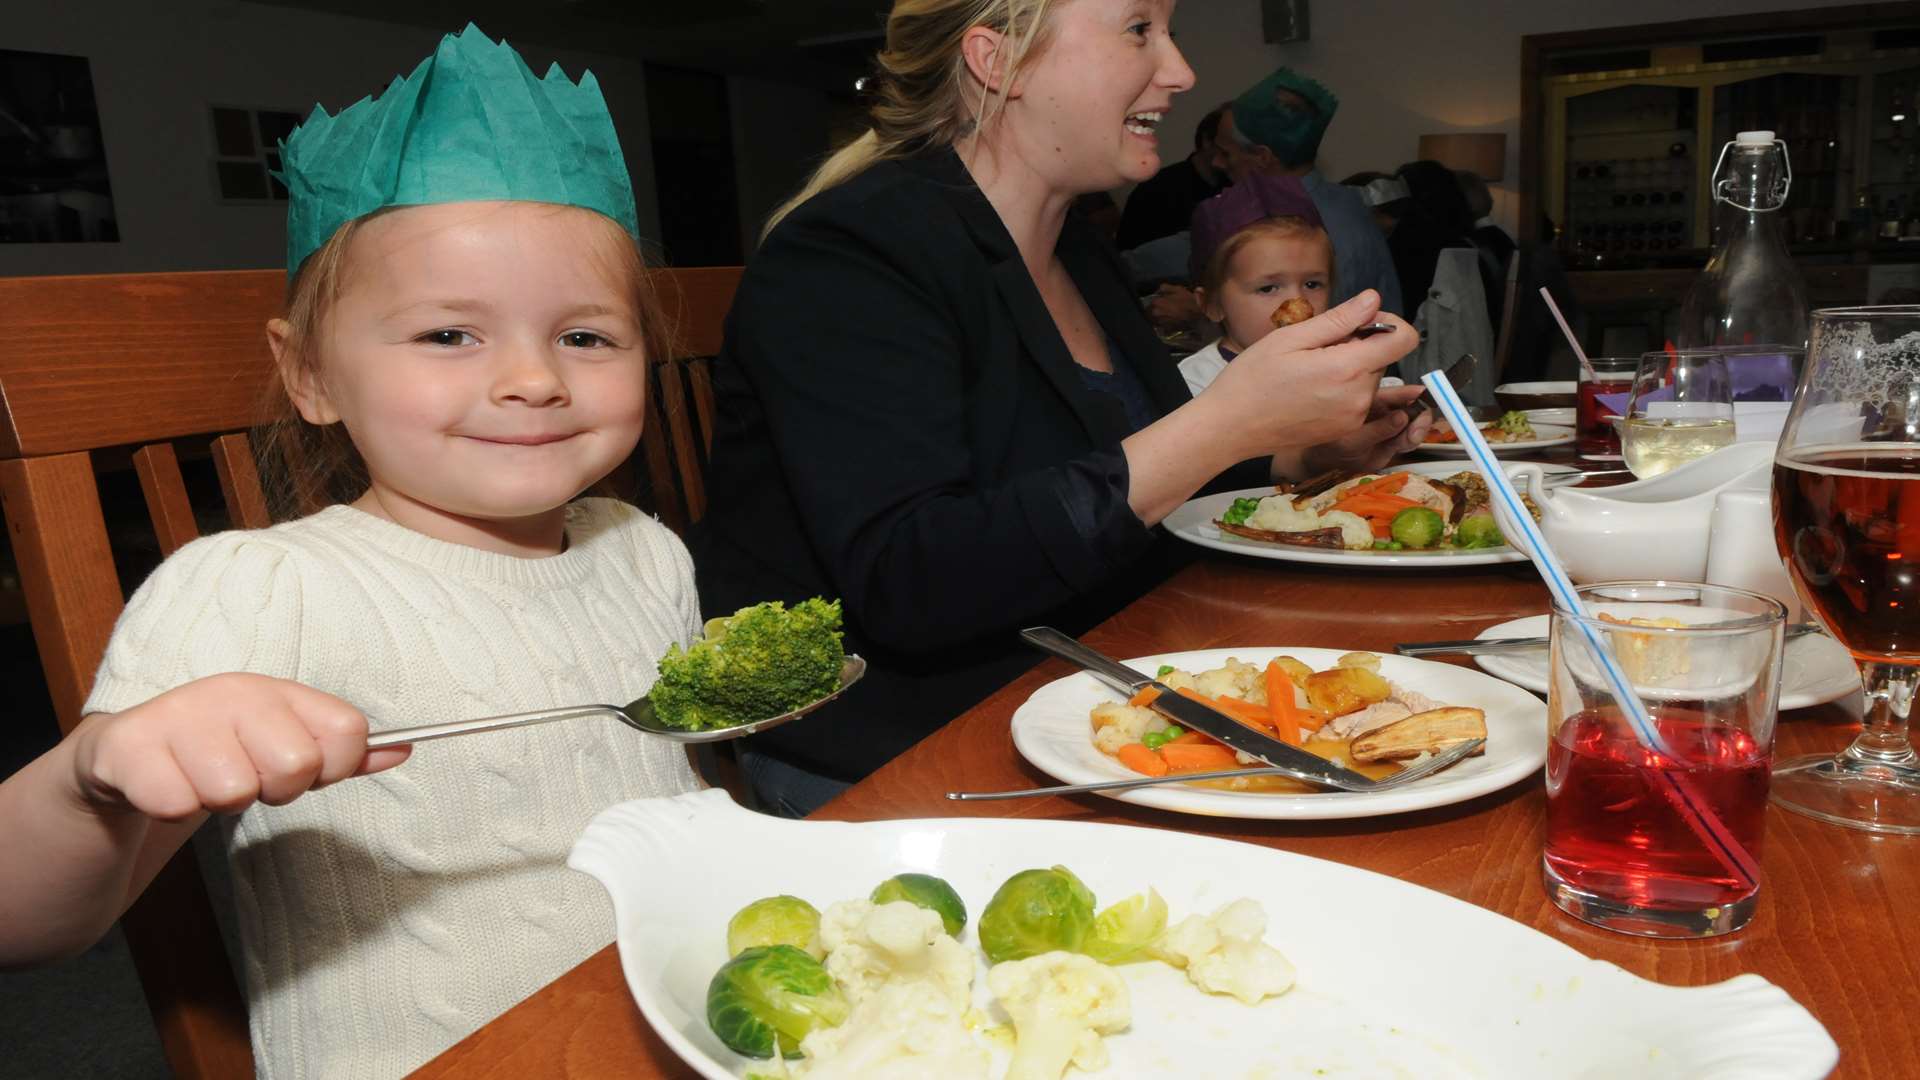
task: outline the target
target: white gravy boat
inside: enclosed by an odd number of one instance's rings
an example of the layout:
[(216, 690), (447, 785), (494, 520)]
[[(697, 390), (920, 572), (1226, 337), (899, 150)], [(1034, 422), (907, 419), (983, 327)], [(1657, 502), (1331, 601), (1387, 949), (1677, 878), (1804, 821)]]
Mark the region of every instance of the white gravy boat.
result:
[[(1724, 490), (1766, 490), (1776, 447), (1772, 442), (1736, 443), (1656, 477), (1612, 487), (1587, 490), (1568, 488), (1547, 489), (1544, 471), (1535, 463), (1513, 465), (1510, 474), (1541, 511), (1541, 530), (1575, 583), (1630, 579), (1704, 582), (1715, 499)], [(1502, 520), (1505, 535), (1513, 538), (1518, 532)]]

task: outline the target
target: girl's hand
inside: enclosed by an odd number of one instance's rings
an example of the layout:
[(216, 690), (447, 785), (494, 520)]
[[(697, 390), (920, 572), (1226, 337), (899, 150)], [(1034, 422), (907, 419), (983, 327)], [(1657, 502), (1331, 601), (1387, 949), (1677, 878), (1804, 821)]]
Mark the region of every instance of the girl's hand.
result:
[(233, 673), (195, 680), (123, 712), (89, 716), (74, 734), (73, 760), (77, 787), (85, 803), (102, 811), (134, 811), (162, 820), (180, 822), (204, 811), (236, 813), (256, 801), (280, 806), (311, 790), (350, 776), (382, 771), (408, 758), (410, 746), (367, 752), (367, 719), (347, 702), (298, 683), (251, 674)]
[(1414, 385), (1378, 389), (1366, 422), (1348, 435), (1310, 448), (1303, 454), (1303, 469), (1309, 475), (1335, 469), (1346, 471), (1374, 471), (1384, 467), (1395, 457), (1420, 446), (1433, 425), (1433, 413), (1427, 409), (1410, 423), (1404, 408), (1424, 392), (1424, 387)]
[[(1199, 398), (1213, 410), (1217, 431), (1232, 432), (1244, 442), (1238, 459), (1340, 443), (1342, 455), (1399, 436), (1404, 420), (1383, 416), (1369, 424), (1369, 416), (1378, 396), (1392, 393), (1378, 389), (1381, 372), (1416, 347), (1417, 335), (1404, 321), (1379, 311), (1379, 296), (1370, 290), (1314, 318), (1270, 333), (1229, 364)], [(1395, 330), (1356, 340), (1351, 334), (1374, 321), (1391, 325)], [(1417, 386), (1404, 392), (1403, 402), (1418, 396)]]

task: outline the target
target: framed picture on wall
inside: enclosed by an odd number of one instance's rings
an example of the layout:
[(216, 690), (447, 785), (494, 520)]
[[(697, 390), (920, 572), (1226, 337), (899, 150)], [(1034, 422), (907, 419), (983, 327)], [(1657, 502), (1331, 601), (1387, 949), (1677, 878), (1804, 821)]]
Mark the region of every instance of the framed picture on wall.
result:
[(287, 200), (286, 188), (272, 174), (281, 168), (278, 147), (280, 143), (300, 122), (299, 114), (290, 109), (213, 105), (209, 112), (213, 153), (210, 168), (214, 193), (218, 202), (229, 204), (273, 203)]
[(117, 242), (119, 238), (98, 110), (87, 57), (0, 49), (0, 243)]

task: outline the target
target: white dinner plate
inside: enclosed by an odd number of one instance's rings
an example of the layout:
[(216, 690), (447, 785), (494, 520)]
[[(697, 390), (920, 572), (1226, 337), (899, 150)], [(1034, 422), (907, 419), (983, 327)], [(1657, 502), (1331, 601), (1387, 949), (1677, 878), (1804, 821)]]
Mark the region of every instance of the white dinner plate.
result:
[[(756, 1064), (727, 1050), (706, 1026), (704, 1004), (709, 980), (726, 959), (725, 926), (732, 913), (755, 899), (785, 892), (819, 907), (864, 896), (884, 878), (908, 871), (940, 875), (957, 890), (970, 916), (960, 940), (976, 955), (975, 1002), (996, 1025), (1005, 1015), (991, 1001), (972, 923), (999, 885), (1019, 870), (1062, 864), (1082, 878), (1104, 905), (1152, 887), (1162, 893), (1175, 920), (1245, 897), (1257, 898), (1271, 917), (1266, 939), (1297, 967), (1297, 986), (1256, 1006), (1201, 993), (1165, 964), (1146, 962), (1116, 968), (1129, 987), (1132, 1025), (1104, 1040), (1112, 1063), (1085, 1080), (1135, 1080), (1329, 1076), (1573, 1080), (1577, 1078), (1812, 1080), (1834, 1067), (1839, 1049), (1819, 1022), (1780, 988), (1751, 973), (1711, 986), (1681, 989), (1646, 981), (1493, 912), (1384, 875), (1260, 846), (1173, 831), (1081, 822), (974, 818), (845, 823), (788, 820), (746, 812), (716, 789), (672, 798), (627, 802), (597, 815), (574, 847), (569, 865), (598, 878), (610, 893), (622, 971), (641, 1012), (671, 1049), (707, 1080), (734, 1080)], [(1003, 1076), (1009, 1051), (978, 1035), (995, 1059), (993, 1077)]]
[[(1362, 818), (1446, 805), (1495, 791), (1540, 772), (1547, 748), (1544, 704), (1540, 700), (1504, 682), (1460, 666), (1381, 654), (1381, 673), (1388, 680), (1447, 705), (1482, 708), (1488, 730), (1486, 751), (1427, 779), (1382, 792), (1324, 792), (1305, 794), (1229, 791), (1184, 784), (1164, 785), (1102, 793), (1118, 800), (1161, 809), (1212, 816), (1292, 820)], [(1016, 749), (1032, 764), (1069, 785), (1132, 778), (1138, 775), (1094, 747), (1089, 712), (1094, 705), (1123, 698), (1084, 672), (1044, 685), (1016, 710), (1010, 726)], [(1317, 671), (1333, 667), (1345, 649), (1269, 647), (1182, 652), (1124, 661), (1149, 676), (1165, 663), (1195, 673), (1219, 667), (1232, 657), (1262, 667), (1274, 657), (1290, 654)]]
[[(1835, 701), (1862, 692), (1858, 671), (1846, 649), (1824, 634), (1809, 634), (1786, 643), (1782, 659), (1782, 680), (1779, 709), (1798, 709)], [(1548, 650), (1544, 647), (1475, 655), (1474, 662), (1488, 673), (1539, 694), (1548, 693)], [(1498, 624), (1480, 631), (1478, 638), (1543, 637), (1548, 634), (1549, 616), (1541, 614)]]
[[(1573, 427), (1550, 424), (1533, 424), (1536, 439), (1489, 444), (1496, 455), (1543, 449), (1572, 443), (1576, 435)], [(1466, 457), (1469, 453), (1461, 443), (1424, 443), (1416, 449), (1422, 452), (1441, 456)]]
[(1258, 498), (1276, 494), (1271, 486), (1202, 496), (1185, 503), (1161, 522), (1172, 535), (1202, 547), (1280, 561), (1371, 568), (1433, 568), (1461, 567), (1525, 561), (1527, 557), (1509, 546), (1465, 550), (1448, 546), (1427, 550), (1380, 551), (1376, 550), (1349, 551), (1281, 544), (1241, 537), (1222, 532), (1215, 523), (1237, 498)]
[[(1407, 472), (1426, 477), (1444, 478), (1464, 471), (1479, 472), (1478, 466), (1469, 461), (1451, 460), (1414, 461), (1396, 465), (1383, 471), (1387, 473)], [(1581, 472), (1576, 466), (1560, 463), (1514, 463), (1505, 463), (1505, 470), (1510, 477), (1524, 464), (1535, 464), (1545, 476), (1551, 476)]]

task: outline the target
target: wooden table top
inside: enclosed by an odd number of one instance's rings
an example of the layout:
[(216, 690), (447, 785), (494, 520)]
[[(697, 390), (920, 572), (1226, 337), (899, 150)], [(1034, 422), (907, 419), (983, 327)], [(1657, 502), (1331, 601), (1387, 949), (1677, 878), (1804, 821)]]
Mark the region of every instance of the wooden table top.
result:
[[(1070, 672), (1061, 662), (1047, 660), (821, 810), (820, 818), (866, 820), (974, 815), (1111, 822), (1207, 833), (1355, 865), (1431, 888), (1511, 917), (1583, 952), (1664, 984), (1703, 985), (1752, 971), (1779, 985), (1818, 1016), (1842, 1048), (1839, 1078), (1920, 1076), (1920, 840), (1871, 836), (1770, 808), (1762, 853), (1763, 892), (1756, 919), (1741, 933), (1702, 942), (1652, 942), (1592, 928), (1561, 913), (1545, 898), (1538, 869), (1546, 803), (1538, 776), (1463, 804), (1385, 818), (1297, 823), (1203, 818), (1147, 809), (1092, 796), (999, 803), (952, 803), (946, 791), (1005, 789), (1053, 782), (1018, 758), (1007, 730), (1011, 714), (1037, 687)], [(1209, 556), (1086, 636), (1090, 645), (1120, 657), (1193, 649), (1280, 644), (1389, 651), (1399, 641), (1471, 637), (1487, 625), (1546, 610), (1546, 592), (1527, 565), (1461, 570), (1449, 574), (1359, 573)], [(694, 1077), (649, 1028), (627, 991), (611, 945), (424, 1067), (418, 1077)], [(1775, 748), (1780, 756), (1838, 750), (1858, 728), (1842, 708), (1827, 706), (1783, 715)]]

